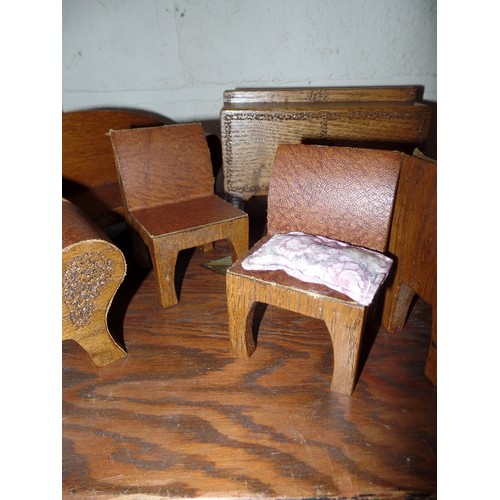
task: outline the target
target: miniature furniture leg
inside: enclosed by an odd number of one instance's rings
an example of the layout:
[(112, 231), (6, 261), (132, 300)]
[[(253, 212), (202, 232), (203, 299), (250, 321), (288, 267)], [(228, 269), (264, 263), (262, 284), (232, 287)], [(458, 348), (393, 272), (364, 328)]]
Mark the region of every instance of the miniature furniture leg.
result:
[(175, 272), (178, 253), (180, 249), (173, 247), (169, 248), (164, 242), (157, 242), (153, 239), (154, 250), (150, 251), (154, 271), (156, 276), (156, 280), (160, 301), (164, 308), (169, 307), (178, 303), (178, 299), (175, 287)]
[(346, 305), (344, 310), (339, 309), (339, 305), (335, 304), (335, 309), (329, 309), (325, 303), (325, 308), (323, 312), (323, 317), (331, 337), (333, 346), (333, 374), (331, 388), (333, 391), (349, 395), (353, 392), (356, 382), (359, 356), (362, 334), (365, 322), (367, 312), (367, 308), (354, 304), (351, 306)]
[(232, 246), (232, 255), (234, 260), (243, 256), (248, 249), (248, 217), (240, 217), (225, 224), (199, 228), (183, 234), (182, 239), (179, 234), (168, 235), (152, 239), (153, 247), (150, 251), (161, 303), (164, 308), (169, 307), (178, 303), (178, 298), (175, 286), (175, 272), (178, 253), (184, 249), (196, 247), (201, 245), (205, 251), (213, 247), (213, 242), (223, 239), (228, 239)]
[(226, 276), (228, 311), (228, 326), (231, 348), (234, 354), (242, 358), (249, 358), (255, 350), (256, 346), (252, 329), (252, 321), (256, 303), (261, 302), (323, 320), (328, 328), (332, 341), (334, 361), (331, 389), (336, 392), (349, 395), (353, 392), (356, 382), (358, 362), (362, 333), (365, 321), (367, 308), (356, 303), (347, 304), (340, 308), (338, 302), (332, 303), (317, 301), (315, 297), (292, 289), (288, 289), (254, 281), (229, 272)]
[(244, 358), (249, 358), (255, 350), (256, 346), (253, 334), (252, 327), (253, 315), (257, 302), (255, 294), (255, 289), (250, 282), (237, 276), (232, 275), (226, 282), (226, 292), (228, 300), (228, 314), (229, 320), (228, 325), (230, 342), (232, 351), (239, 357)]
[(401, 332), (405, 324), (411, 303), (415, 295), (415, 291), (408, 286), (400, 279), (396, 277), (394, 282), (388, 291), (387, 298), (388, 309), (386, 312), (387, 323), (385, 328), (392, 333)]
[(231, 242), (232, 248), (232, 253), (233, 261), (243, 257), (248, 250), (249, 244), (249, 226), (247, 218), (240, 218), (234, 220), (230, 226), (226, 229), (227, 239)]
[[(401, 332), (405, 325), (411, 304), (416, 292), (400, 279), (397, 279), (387, 291), (385, 306), (383, 313), (383, 323), (386, 329), (391, 333), (397, 334)], [(432, 317), (431, 338), (427, 357), (424, 372), (426, 376), (433, 385), (437, 385), (437, 301), (434, 287), (430, 297), (425, 297), (422, 299), (429, 303), (432, 309)]]
[(214, 242), (210, 242), (208, 243), (204, 243), (206, 244), (202, 245), (202, 248), (205, 253), (212, 251), (214, 247)]
[(432, 313), (432, 322), (431, 339), (427, 358), (425, 367), (424, 372), (427, 377), (433, 385), (437, 385), (437, 310), (435, 306), (433, 306)]
[(96, 365), (102, 367), (112, 362), (127, 356), (126, 352), (113, 340), (106, 325), (106, 316), (104, 311), (100, 311), (100, 313), (95, 315), (94, 320), (94, 328), (79, 332), (75, 334), (68, 333), (68, 328), (63, 333), (62, 340), (75, 340), (90, 356)]

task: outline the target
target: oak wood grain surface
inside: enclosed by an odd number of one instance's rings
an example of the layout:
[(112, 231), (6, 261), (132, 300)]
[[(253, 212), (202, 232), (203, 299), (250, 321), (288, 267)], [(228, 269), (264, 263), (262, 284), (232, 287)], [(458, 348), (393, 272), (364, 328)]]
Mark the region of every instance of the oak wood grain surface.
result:
[(360, 379), (351, 397), (330, 392), (333, 347), (324, 322), (270, 306), (255, 315), (261, 320), (257, 342), (260, 346), (250, 360), (239, 359), (230, 352), (224, 276), (201, 266), (211, 260), (230, 255), (228, 242), (218, 242), (212, 251), (184, 251), (180, 256), (177, 279), (182, 285), (179, 304), (165, 309), (160, 306), (152, 272), (136, 270), (129, 260), (129, 270), (109, 313), (110, 330), (125, 343), (129, 356), (99, 369), (75, 342), (63, 342), (62, 483), (63, 498), (98, 499), (228, 498), (436, 498), (436, 390), (423, 374), (431, 330), (431, 308), (418, 299), (401, 334), (395, 337), (377, 326), (376, 314), (364, 334)]

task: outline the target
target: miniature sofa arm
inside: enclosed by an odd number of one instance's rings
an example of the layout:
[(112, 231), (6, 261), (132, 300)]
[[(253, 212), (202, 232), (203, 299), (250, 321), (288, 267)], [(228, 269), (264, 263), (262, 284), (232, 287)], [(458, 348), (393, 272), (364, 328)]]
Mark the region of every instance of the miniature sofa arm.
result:
[(77, 207), (63, 198), (62, 205), (62, 340), (74, 340), (89, 354), (96, 365), (103, 366), (126, 356), (125, 350), (120, 347), (110, 334), (107, 323), (107, 315), (113, 299), (126, 274), (126, 263), (123, 254), (91, 220)]

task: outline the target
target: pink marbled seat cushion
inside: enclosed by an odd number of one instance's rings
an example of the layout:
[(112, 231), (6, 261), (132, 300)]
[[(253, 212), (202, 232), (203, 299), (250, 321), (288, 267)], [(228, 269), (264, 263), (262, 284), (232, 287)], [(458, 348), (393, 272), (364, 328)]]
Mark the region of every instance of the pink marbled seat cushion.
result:
[(264, 245), (242, 261), (242, 268), (249, 270), (282, 270), (291, 276), (305, 282), (322, 284), (351, 298), (362, 305), (370, 305), (377, 291), (386, 278), (392, 265), (392, 259), (378, 252), (321, 236), (310, 235), (300, 232), (274, 234)]

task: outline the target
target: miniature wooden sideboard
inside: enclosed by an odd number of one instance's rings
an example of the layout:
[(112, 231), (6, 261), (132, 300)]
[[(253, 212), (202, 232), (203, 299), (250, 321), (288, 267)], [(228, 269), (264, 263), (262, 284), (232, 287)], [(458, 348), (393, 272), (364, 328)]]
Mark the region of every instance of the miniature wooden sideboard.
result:
[(433, 112), (430, 107), (418, 101), (421, 88), (417, 86), (389, 86), (385, 87), (347, 87), (331, 88), (239, 89), (225, 91), (223, 107), (220, 114), (224, 181), (224, 190), (227, 199), (237, 206), (243, 206), (253, 195), (266, 195), (274, 157), (278, 144), (308, 142), (338, 145), (357, 145), (365, 147), (383, 147), (411, 153), (415, 147), (423, 145), (428, 137)]

